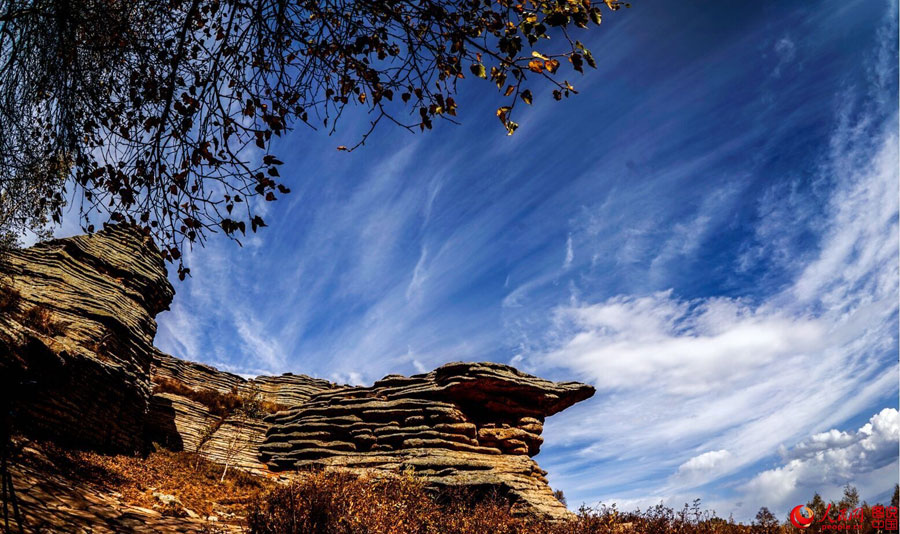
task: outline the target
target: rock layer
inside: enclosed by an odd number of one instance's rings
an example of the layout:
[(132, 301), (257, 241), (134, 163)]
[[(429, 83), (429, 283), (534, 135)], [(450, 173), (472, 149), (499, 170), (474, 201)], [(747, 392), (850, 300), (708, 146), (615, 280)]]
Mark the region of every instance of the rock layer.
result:
[(18, 419), (33, 432), (65, 442), (105, 449), (133, 451), (141, 447), (144, 421), (150, 388), (149, 373), (154, 352), (152, 341), (156, 331), (155, 315), (169, 306), (174, 293), (159, 253), (150, 240), (131, 227), (118, 226), (91, 235), (55, 240), (6, 254), (0, 265), (0, 289), (4, 294), (4, 308), (0, 310), (0, 377), (4, 391), (15, 397), (24, 416)]
[(289, 374), (249, 379), (163, 354), (152, 346), (156, 314), (167, 308), (174, 294), (158, 252), (151, 242), (131, 227), (112, 227), (93, 235), (52, 241), (9, 254), (0, 266), (0, 360), (1, 388), (18, 396), (20, 429), (64, 442), (100, 449), (137, 451), (154, 442), (175, 450), (195, 451), (214, 461), (248, 471), (289, 477), (310, 469), (326, 468), (373, 474), (414, 470), (433, 487), (462, 486), (478, 489), (497, 489), (509, 498), (517, 512), (554, 518), (569, 514), (553, 496), (543, 471), (531, 457), (540, 451), (544, 419), (594, 394), (591, 386), (573, 382), (551, 382), (496, 363), (450, 363), (426, 374), (410, 376), (389, 375), (369, 387), (343, 386), (307, 376)]
[[(547, 381), (497, 363), (450, 363), (427, 374), (410, 376), (390, 375), (368, 387), (343, 386), (297, 374), (249, 379), (159, 353), (154, 362), (153, 379), (158, 385), (173, 380), (191, 389), (183, 394), (158, 392), (152, 397), (150, 427), (154, 440), (176, 449), (195, 450), (210, 460), (258, 473), (276, 472), (288, 477), (308, 470), (327, 469), (386, 475), (412, 470), (435, 488), (463, 486), (480, 490), (497, 490), (509, 498), (516, 512), (554, 519), (566, 518), (568, 511), (553, 495), (543, 471), (531, 457), (540, 452), (544, 419), (594, 394), (593, 387), (581, 383)], [(238, 410), (226, 416), (212, 416), (209, 407), (189, 397), (205, 389), (246, 399), (254, 397), (281, 410), (272, 415), (246, 414)]]
[[(151, 375), (156, 388), (151, 400), (147, 428), (148, 440), (175, 450), (196, 451), (210, 460), (254, 472), (268, 472), (268, 467), (259, 460), (259, 448), (269, 427), (263, 420), (266, 411), (271, 412), (302, 404), (319, 392), (334, 390), (340, 387), (331, 382), (302, 375), (261, 376), (250, 380), (202, 364), (184, 361), (157, 351), (154, 358)], [(212, 414), (211, 407), (190, 397), (200, 398), (209, 403), (215, 403), (223, 397), (237, 398), (241, 403), (254, 403), (255, 410), (234, 409), (224, 413)], [(191, 391), (165, 392), (166, 384), (175, 381)]]
[(462, 486), (498, 489), (508, 497), (518, 512), (558, 519), (568, 514), (565, 507), (554, 498), (545, 478), (546, 474), (530, 457), (538, 453), (543, 440), (541, 436), (544, 418), (591, 396), (595, 392), (591, 386), (574, 382), (556, 383), (525, 374), (509, 366), (493, 363), (450, 363), (427, 374), (406, 377), (392, 374), (369, 387), (344, 388), (320, 392), (301, 405), (265, 418), (270, 427), (260, 448), (260, 458), (274, 470), (303, 470), (327, 467), (355, 470), (399, 471), (411, 469), (435, 486)]

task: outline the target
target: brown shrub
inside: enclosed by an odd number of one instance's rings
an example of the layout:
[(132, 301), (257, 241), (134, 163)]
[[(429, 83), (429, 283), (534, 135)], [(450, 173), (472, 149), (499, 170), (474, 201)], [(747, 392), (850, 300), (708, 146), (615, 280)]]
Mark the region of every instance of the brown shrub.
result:
[(257, 498), (251, 503), (247, 518), (248, 529), (251, 534), (291, 534), (298, 533), (338, 534), (388, 533), (395, 534), (472, 534), (480, 533), (503, 534), (537, 534), (551, 531), (542, 529), (551, 525), (526, 520), (512, 515), (507, 501), (497, 495), (483, 495), (474, 500), (465, 492), (458, 491), (437, 501), (429, 496), (424, 481), (409, 474), (398, 477), (359, 478), (347, 473), (319, 471)]
[(10, 285), (4, 283), (0, 283), (0, 313), (11, 312), (15, 310), (19, 305), (22, 299), (20, 292)]
[[(100, 490), (119, 492), (124, 503), (149, 508), (160, 505), (153, 493), (158, 492), (174, 495), (185, 507), (205, 517), (221, 511), (243, 515), (247, 505), (256, 494), (271, 487), (274, 483), (267, 479), (236, 470), (225, 480), (220, 481), (222, 466), (204, 459), (193, 453), (159, 450), (143, 458), (123, 455), (105, 455), (92, 452), (67, 450), (48, 443), (35, 445), (51, 460), (54, 469), (75, 480), (89, 484)], [(164, 506), (161, 512), (179, 514), (173, 509), (168, 511)]]
[(66, 324), (62, 322), (54, 320), (51, 313), (47, 309), (40, 306), (33, 306), (24, 313), (22, 319), (24, 325), (44, 334), (50, 336), (59, 336), (65, 333)]
[(272, 402), (268, 401), (261, 401), (259, 404), (262, 411), (268, 414), (273, 414), (281, 411), (288, 410), (289, 406), (282, 404)]
[(508, 501), (497, 494), (476, 494), (464, 491), (445, 492), (437, 499), (430, 498), (423, 481), (411, 475), (393, 478), (358, 478), (345, 473), (319, 472), (257, 497), (249, 506), (247, 525), (250, 534), (604, 534), (750, 534), (750, 527), (723, 520), (712, 513), (686, 506), (679, 511), (660, 505), (641, 512), (620, 513), (615, 507), (582, 508), (569, 521), (553, 522), (525, 518), (513, 515)]
[(207, 406), (212, 414), (224, 419), (243, 406), (243, 399), (235, 392), (223, 393), (210, 389), (194, 389), (177, 380), (162, 377), (158, 379), (154, 386), (154, 393), (171, 393), (186, 397)]
[(161, 377), (156, 380), (154, 387), (154, 393), (171, 393), (186, 397), (207, 406), (212, 414), (224, 418), (229, 417), (237, 411), (242, 410), (254, 417), (278, 412), (287, 409), (287, 406), (272, 402), (259, 400), (259, 393), (252, 391), (241, 394), (236, 389), (227, 393), (223, 393), (210, 389), (194, 389), (177, 380)]

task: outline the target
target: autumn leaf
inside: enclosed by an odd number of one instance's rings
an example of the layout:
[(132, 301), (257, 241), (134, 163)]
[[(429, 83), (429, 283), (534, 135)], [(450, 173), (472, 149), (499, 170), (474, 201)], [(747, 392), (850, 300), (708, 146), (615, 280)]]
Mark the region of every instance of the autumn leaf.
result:
[(579, 54), (572, 54), (569, 58), (570, 62), (572, 63), (575, 70), (579, 72), (583, 73), (583, 57)]
[(502, 123), (506, 124), (507, 120), (507, 115), (510, 110), (511, 112), (511, 107), (507, 106), (502, 106), (497, 109), (496, 114), (498, 118)]
[[(70, 31), (59, 33), (56, 24), (7, 24), (9, 46), (0, 51), (11, 93), (21, 96), (22, 112), (1, 120), (0, 130), (27, 149), (23, 157), (42, 162), (51, 153), (75, 154), (36, 177), (35, 195), (23, 189), (22, 209), (38, 214), (33, 220), (60, 221), (65, 192), (62, 184), (73, 183), (85, 200), (113, 222), (134, 222), (163, 246), (205, 243), (206, 231), (222, 230), (232, 238), (245, 232), (237, 216), (254, 196), (271, 201), (290, 190), (279, 185), (282, 161), (267, 153), (275, 136), (283, 136), (298, 121), (334, 132), (346, 106), (357, 106), (370, 115), (372, 129), (339, 150), (349, 152), (361, 147), (380, 121), (415, 130), (431, 130), (436, 120), (457, 115), (456, 84), (461, 77), (488, 79), (502, 97), (497, 116), (510, 136), (519, 127), (510, 117), (519, 99), (533, 107), (530, 75), (554, 76), (544, 94), (558, 101), (576, 93), (569, 83), (561, 84), (561, 63), (568, 60), (578, 72), (598, 64), (575, 29), (601, 23), (601, 9), (628, 8), (625, 0), (555, 0), (440, 2), (290, 2), (292, 9), (261, 9), (258, 2), (174, 1), (176, 7), (157, 19), (155, 2), (69, 2), (61, 13), (56, 2), (21, 2), (34, 20), (63, 18)], [(54, 87), (66, 87), (72, 72), (54, 68), (33, 77), (34, 58), (54, 58), (63, 45), (90, 52), (90, 61), (82, 65), (84, 78), (57, 106), (46, 107)], [(19, 175), (13, 160), (0, 164), (0, 175)], [(241, 156), (245, 147), (258, 148), (246, 162)], [(71, 105), (67, 114), (53, 111)], [(64, 132), (64, 139), (45, 132)]]

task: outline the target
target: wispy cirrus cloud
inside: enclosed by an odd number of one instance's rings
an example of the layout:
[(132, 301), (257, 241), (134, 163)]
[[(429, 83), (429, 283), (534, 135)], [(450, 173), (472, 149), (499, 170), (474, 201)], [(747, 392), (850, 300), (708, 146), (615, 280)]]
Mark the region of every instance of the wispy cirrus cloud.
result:
[[(854, 122), (843, 121), (831, 138), (831, 149), (818, 167), (822, 182), (832, 186), (818, 229), (810, 229), (817, 243), (810, 253), (791, 257), (791, 248), (777, 252), (794, 275), (782, 289), (766, 296), (681, 298), (672, 290), (642, 295), (620, 295), (596, 303), (582, 301), (556, 308), (546, 350), (532, 353), (525, 361), (535, 370), (564, 369), (595, 384), (601, 393), (593, 412), (586, 408), (551, 423), (553, 431), (567, 435), (572, 443), (587, 444), (561, 468), (575, 471), (608, 458), (610, 450), (616, 450), (615, 461), (634, 466), (633, 479), (638, 481), (647, 471), (635, 460), (652, 458), (663, 482), (650, 494), (646, 486), (626, 493), (602, 482), (595, 485), (597, 497), (613, 497), (622, 502), (649, 503), (664, 495), (669, 500), (749, 468), (770, 456), (784, 443), (795, 443), (812, 432), (833, 426), (897, 391), (898, 187), (897, 118), (863, 114)], [(786, 506), (790, 497), (799, 497), (797, 479), (826, 476), (828, 457), (818, 461), (794, 460), (783, 468), (763, 472), (745, 487), (755, 503)], [(850, 462), (841, 480), (851, 482), (871, 471)], [(892, 419), (896, 411), (885, 410), (877, 420)], [(767, 492), (780, 482), (786, 482), (780, 493)], [(760, 212), (771, 213), (773, 208), (763, 205)], [(895, 463), (898, 451), (888, 447)], [(811, 445), (799, 444), (795, 450), (802, 451)], [(767, 250), (780, 242), (763, 244)]]
[[(861, 159), (855, 151), (832, 159), (826, 167), (837, 185), (827, 205), (827, 221), (820, 233), (818, 252), (803, 265), (795, 265), (796, 278), (782, 290), (761, 300), (737, 297), (679, 298), (672, 290), (641, 296), (617, 296), (598, 303), (581, 302), (556, 308), (554, 326), (548, 339), (551, 350), (532, 354), (525, 360), (536, 370), (564, 369), (597, 385), (600, 394), (593, 413), (586, 408), (551, 423), (551, 428), (577, 443), (589, 443), (567, 467), (579, 470), (616, 450), (619, 462), (648, 455), (657, 459), (657, 468), (672, 473), (655, 494), (678, 495), (735, 473), (773, 454), (781, 444), (797, 442), (812, 431), (836, 424), (897, 389), (897, 332), (898, 251), (897, 138), (889, 120), (865, 164), (848, 165)], [(837, 151), (856, 141), (845, 139), (834, 143)], [(598, 484), (598, 498), (613, 488)], [(625, 500), (641, 497), (625, 493)]]
[[(653, 2), (638, 7), (593, 45), (609, 52), (595, 77), (575, 86), (595, 92), (556, 104), (538, 99), (511, 140), (489, 128), (496, 105), (488, 99), (469, 101), (464, 125), (413, 138), (403, 132), (372, 139), (365, 150), (333, 157), (335, 140), (293, 133), (278, 153), (293, 172), (292, 194), (269, 206), (271, 226), (239, 249), (221, 241), (195, 253), (198, 267), (190, 281), (180, 284), (172, 312), (160, 316), (159, 346), (176, 354), (246, 373), (304, 372), (342, 382), (369, 383), (387, 373), (418, 373), (454, 359), (507, 361), (549, 378), (590, 380), (599, 390), (595, 398), (548, 420), (540, 461), (572, 503), (615, 500), (624, 507), (705, 498), (721, 513), (747, 519), (760, 505), (781, 506), (748, 489), (758, 474), (783, 468), (791, 461), (778, 450), (803, 450), (812, 435), (838, 428), (851, 437), (864, 419), (897, 401), (897, 239), (896, 34), (894, 5), (834, 3), (817, 10), (779, 4), (783, 16), (774, 20), (744, 5), (675, 12)], [(876, 488), (883, 466), (852, 480)]]

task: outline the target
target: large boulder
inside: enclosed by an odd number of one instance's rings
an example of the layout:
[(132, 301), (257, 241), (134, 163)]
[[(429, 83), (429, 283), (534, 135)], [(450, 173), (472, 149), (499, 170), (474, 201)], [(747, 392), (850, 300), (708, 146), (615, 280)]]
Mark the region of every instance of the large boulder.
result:
[(411, 469), (436, 487), (461, 486), (482, 490), (497, 490), (511, 501), (515, 512), (558, 519), (568, 515), (566, 508), (554, 497), (545, 477), (546, 473), (530, 458), (538, 453), (543, 440), (541, 435), (545, 418), (593, 395), (594, 387), (574, 382), (551, 382), (521, 372), (510, 366), (493, 363), (450, 363), (429, 373), (408, 377), (391, 374), (370, 387), (349, 387), (319, 392), (304, 403), (265, 419), (271, 425), (260, 448), (260, 458), (273, 470), (301, 471), (318, 468), (334, 468), (358, 471), (402, 471)]
[(114, 226), (92, 235), (50, 241), (22, 250), (11, 251), (0, 258), (0, 302), (0, 387), (16, 401), (17, 421), (29, 431), (77, 445), (112, 450), (132, 451), (141, 448), (145, 415), (150, 391), (150, 369), (154, 352), (152, 341), (156, 332), (155, 315), (168, 307), (174, 295), (161, 256), (151, 240), (131, 226)]
[[(150, 426), (152, 439), (175, 449), (195, 450), (210, 460), (258, 473), (277, 474), (289, 478), (311, 470), (326, 469), (387, 476), (412, 470), (436, 489), (462, 487), (478, 491), (498, 492), (509, 499), (516, 513), (561, 520), (570, 514), (547, 485), (546, 474), (533, 459), (543, 443), (542, 431), (545, 418), (593, 395), (593, 387), (575, 382), (551, 382), (496, 363), (450, 363), (426, 374), (410, 376), (390, 375), (368, 387), (343, 386), (302, 375), (245, 378), (159, 353), (154, 361), (153, 379), (157, 386), (151, 404)], [(261, 402), (266, 409), (248, 414), (240, 409), (212, 413), (230, 397)]]

